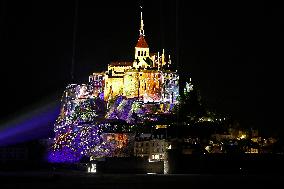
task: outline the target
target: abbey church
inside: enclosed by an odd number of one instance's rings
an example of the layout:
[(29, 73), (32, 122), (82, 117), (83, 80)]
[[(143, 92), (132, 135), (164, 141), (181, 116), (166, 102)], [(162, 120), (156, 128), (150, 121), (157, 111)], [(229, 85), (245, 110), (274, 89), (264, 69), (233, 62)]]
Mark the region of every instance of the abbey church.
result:
[(143, 16), (141, 11), (140, 27), (138, 40), (134, 52), (134, 60), (131, 62), (111, 62), (108, 66), (107, 71), (100, 73), (94, 73), (89, 76), (89, 82), (93, 89), (93, 96), (99, 96), (106, 101), (113, 99), (118, 96), (124, 96), (127, 98), (136, 98), (144, 103), (151, 102), (155, 102), (175, 104), (177, 102), (177, 98), (179, 94), (179, 77), (176, 71), (171, 70), (171, 59), (170, 55), (166, 55), (164, 49), (160, 52), (155, 53), (151, 53), (145, 37), (144, 28)]

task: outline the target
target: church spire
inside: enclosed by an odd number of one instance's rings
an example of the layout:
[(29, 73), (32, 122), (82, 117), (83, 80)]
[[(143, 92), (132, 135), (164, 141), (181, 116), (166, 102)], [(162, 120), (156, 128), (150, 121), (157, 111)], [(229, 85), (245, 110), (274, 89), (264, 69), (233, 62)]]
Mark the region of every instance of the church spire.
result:
[(140, 6), (141, 11), (141, 15), (140, 26), (140, 31), (139, 29), (140, 33), (140, 37), (141, 35), (144, 36), (145, 36), (144, 31), (144, 26), (142, 12), (142, 6)]
[(142, 6), (140, 6), (141, 15), (140, 22), (139, 37), (136, 47), (143, 48), (148, 48), (148, 45), (144, 37), (145, 36), (144, 31), (143, 15), (142, 14)]

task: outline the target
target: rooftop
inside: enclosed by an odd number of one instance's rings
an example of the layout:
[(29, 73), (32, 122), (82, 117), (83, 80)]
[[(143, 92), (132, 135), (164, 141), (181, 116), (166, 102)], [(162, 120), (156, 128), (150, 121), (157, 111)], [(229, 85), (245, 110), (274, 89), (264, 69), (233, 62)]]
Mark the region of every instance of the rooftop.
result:
[(112, 62), (111, 61), (110, 66), (131, 66), (134, 64), (132, 62), (120, 61), (114, 61), (116, 62)]
[(143, 48), (148, 48), (148, 45), (143, 35), (140, 35), (140, 36), (137, 43), (136, 47)]

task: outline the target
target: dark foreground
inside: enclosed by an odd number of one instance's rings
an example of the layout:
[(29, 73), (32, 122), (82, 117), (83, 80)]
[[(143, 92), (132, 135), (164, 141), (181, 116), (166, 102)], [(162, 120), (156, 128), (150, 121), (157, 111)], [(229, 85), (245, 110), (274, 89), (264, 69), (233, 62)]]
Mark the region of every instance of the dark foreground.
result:
[(264, 174), (255, 174), (251, 175), (241, 174), (176, 174), (169, 175), (157, 174), (146, 175), (148, 174), (94, 174), (82, 172), (0, 172), (0, 188), (68, 188), (121, 188), (125, 189), (130, 188), (135, 189), (144, 188), (142, 189), (157, 188), (201, 188), (245, 188), (284, 188), (284, 173)]

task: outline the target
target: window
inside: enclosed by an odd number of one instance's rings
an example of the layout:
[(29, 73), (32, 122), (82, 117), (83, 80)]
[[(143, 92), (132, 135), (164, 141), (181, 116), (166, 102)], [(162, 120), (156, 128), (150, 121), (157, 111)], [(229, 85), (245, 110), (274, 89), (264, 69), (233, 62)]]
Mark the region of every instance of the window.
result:
[(146, 56), (146, 51), (144, 51), (144, 56)]
[(140, 51), (138, 51), (138, 56), (140, 56)]

